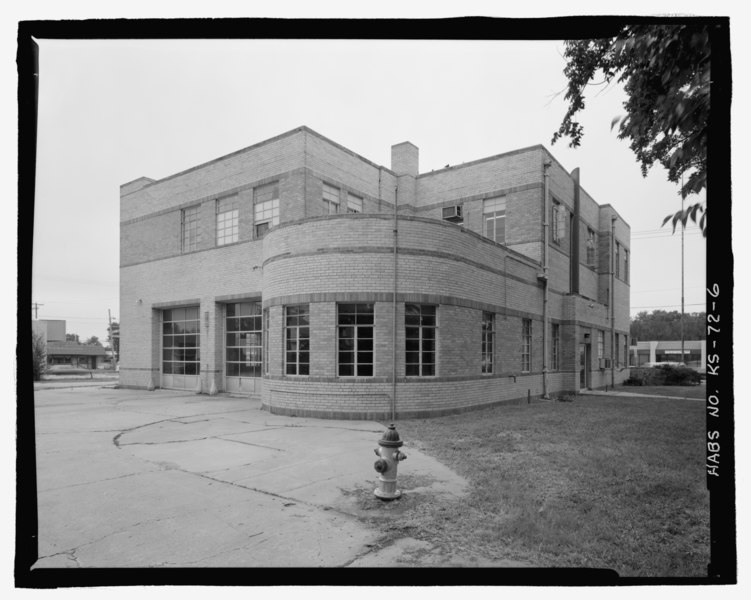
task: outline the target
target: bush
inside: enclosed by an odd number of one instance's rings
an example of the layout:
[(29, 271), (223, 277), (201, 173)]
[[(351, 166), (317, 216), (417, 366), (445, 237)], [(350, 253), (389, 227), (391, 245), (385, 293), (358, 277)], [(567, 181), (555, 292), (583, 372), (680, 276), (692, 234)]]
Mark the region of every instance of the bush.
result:
[(32, 372), (34, 381), (40, 381), (42, 375), (45, 373), (47, 365), (46, 356), (46, 345), (43, 337), (35, 332), (32, 332), (32, 345), (33, 363)]
[(701, 379), (698, 372), (690, 368), (683, 366), (678, 366), (666, 365), (659, 368), (664, 378), (664, 385), (674, 385), (678, 386), (697, 385), (700, 383)]

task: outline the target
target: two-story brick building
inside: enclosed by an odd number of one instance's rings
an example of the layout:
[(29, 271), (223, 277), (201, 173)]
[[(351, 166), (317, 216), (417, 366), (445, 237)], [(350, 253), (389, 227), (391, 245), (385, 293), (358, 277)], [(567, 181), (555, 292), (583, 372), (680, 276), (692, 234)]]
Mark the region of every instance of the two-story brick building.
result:
[(141, 178), (121, 186), (121, 385), (241, 393), (261, 398), (264, 407), (274, 413), (341, 418), (380, 418), (443, 414), (492, 404), (605, 386), (627, 378), (630, 228), (609, 204), (599, 205), (578, 185), (578, 170), (568, 173), (542, 145), (534, 146), (435, 171), (418, 173), (418, 148), (409, 142), (393, 145), (391, 169), (378, 165), (303, 126), (271, 139), (160, 180)]

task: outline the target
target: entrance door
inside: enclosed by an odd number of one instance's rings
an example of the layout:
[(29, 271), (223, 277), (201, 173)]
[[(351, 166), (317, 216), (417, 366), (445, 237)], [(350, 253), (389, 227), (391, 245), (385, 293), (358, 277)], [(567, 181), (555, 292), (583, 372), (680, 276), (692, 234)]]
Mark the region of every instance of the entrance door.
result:
[(587, 344), (580, 344), (579, 351), (579, 390), (585, 390), (590, 387), (590, 346)]
[(225, 330), (226, 334), (225, 351), (225, 391), (249, 394), (260, 394), (262, 382), (263, 337), (262, 324), (262, 307), (261, 302), (241, 302), (226, 304)]

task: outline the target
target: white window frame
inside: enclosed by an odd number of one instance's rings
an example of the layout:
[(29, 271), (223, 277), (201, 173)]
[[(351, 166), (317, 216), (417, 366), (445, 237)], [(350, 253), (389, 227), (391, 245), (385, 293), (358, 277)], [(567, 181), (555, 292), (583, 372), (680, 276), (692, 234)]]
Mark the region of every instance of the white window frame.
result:
[(354, 194), (348, 192), (347, 197), (347, 213), (362, 213), (364, 204), (363, 198)]
[(340, 189), (327, 183), (323, 182), (322, 187), (322, 199), (327, 214), (338, 214), (340, 209)]
[(615, 264), (614, 269), (615, 273), (615, 277), (620, 277), (620, 250), (621, 246), (619, 242), (615, 241), (615, 255), (614, 262)]
[(495, 313), (486, 311), (482, 311), (482, 327), (481, 325), (482, 334), (481, 363), (481, 373), (489, 375), (494, 373), (495, 345)]
[(560, 324), (551, 323), (551, 328), (551, 370), (560, 370)]
[[(484, 236), (498, 243), (505, 244), (506, 239), (505, 236), (506, 229), (505, 225), (506, 215), (506, 201), (505, 197), (498, 197), (483, 200), (483, 230)], [(493, 222), (493, 236), (489, 235), (488, 228), (490, 222)], [(498, 230), (499, 232), (499, 224), (502, 231), (501, 239), (499, 239)]]
[[(336, 362), (337, 376), (345, 378), (356, 377), (375, 377), (376, 358), (375, 354), (376, 342), (375, 317), (375, 303), (351, 302), (337, 303), (337, 312), (336, 321), (337, 325), (336, 340)], [(341, 329), (351, 327), (354, 329), (352, 354), (353, 352), (353, 363), (344, 363), (353, 366), (353, 373), (350, 375), (341, 375), (340, 352), (340, 339), (350, 339), (341, 337)], [(341, 307), (346, 305), (365, 306), (372, 306), (372, 312), (366, 311), (360, 313), (357, 307), (355, 313), (345, 313), (341, 312)], [(339, 317), (343, 314), (350, 315), (355, 315), (355, 322), (350, 324), (342, 324)], [(372, 362), (360, 362), (358, 352), (370, 352), (372, 356)], [(372, 323), (358, 323), (357, 318), (360, 314), (372, 316)], [(370, 351), (366, 350), (360, 350), (360, 342), (370, 339), (372, 348)], [(372, 328), (372, 337), (368, 338), (360, 335), (360, 328)], [(360, 374), (361, 367), (369, 364), (371, 372), (370, 374)]]
[(200, 242), (200, 204), (195, 206), (187, 207), (181, 210), (181, 244), (182, 252), (191, 252), (197, 250)]
[(587, 227), (586, 256), (587, 265), (592, 267), (596, 267), (597, 257), (597, 242), (596, 233), (591, 227)]
[(531, 372), (532, 328), (532, 319), (522, 319), (522, 344), (521, 367), (521, 372)]
[[(438, 306), (429, 304), (405, 303), (405, 375), (408, 377), (435, 377), (437, 373), (438, 361), (438, 343), (437, 339), (438, 331)], [(417, 340), (418, 344), (417, 357), (418, 359), (416, 363), (407, 363), (407, 358), (406, 341), (410, 339), (414, 340), (415, 338), (408, 338), (407, 333), (407, 329), (417, 329), (418, 333)], [(407, 323), (407, 306), (419, 307), (419, 324), (411, 323)], [(426, 314), (425, 317), (433, 317), (433, 325), (423, 323), (423, 310), (432, 308), (433, 314)], [(424, 351), (424, 343), (431, 340), (433, 344), (433, 351)], [(412, 373), (408, 375), (407, 370), (408, 365), (412, 366), (417, 365), (417, 374)], [(424, 355), (427, 353), (432, 354), (433, 358), (433, 362), (424, 362)], [(425, 337), (426, 330), (432, 330), (432, 338), (429, 336)], [(414, 354), (415, 351), (408, 352)], [(424, 372), (432, 370), (432, 372)]]
[[(310, 313), (309, 304), (284, 305), (283, 317), (284, 321), (284, 376), (306, 376), (310, 375), (310, 356), (311, 352), (310, 343)], [(302, 313), (295, 315), (288, 314), (290, 307), (304, 311)], [(300, 324), (300, 317), (307, 317), (307, 324)], [(307, 342), (307, 350), (301, 350), (301, 344), (303, 341)], [(307, 354), (309, 360), (305, 361), (300, 360), (302, 354)], [(289, 354), (294, 355), (294, 362), (289, 361)], [(290, 350), (290, 342), (294, 343), (294, 349)], [(290, 367), (293, 367), (294, 372), (290, 373)], [(297, 316), (297, 322), (293, 321)], [(301, 372), (302, 369), (307, 372)]]
[(216, 245), (219, 246), (237, 242), (239, 238), (239, 202), (237, 196), (225, 198), (216, 200)]
[[(270, 228), (279, 224), (279, 182), (277, 181), (255, 187), (253, 191), (254, 209), (254, 237), (258, 239), (262, 238), (266, 231)], [(260, 225), (267, 225), (262, 231), (258, 231)]]
[(558, 245), (561, 245), (565, 235), (567, 210), (563, 204), (559, 201), (554, 199), (552, 200), (551, 217), (552, 224), (551, 233), (551, 240)]

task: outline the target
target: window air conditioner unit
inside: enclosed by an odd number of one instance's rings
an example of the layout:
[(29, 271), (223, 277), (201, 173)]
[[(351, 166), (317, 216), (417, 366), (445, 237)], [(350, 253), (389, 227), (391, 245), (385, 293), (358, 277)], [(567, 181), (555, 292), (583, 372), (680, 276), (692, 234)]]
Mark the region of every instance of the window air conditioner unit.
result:
[(442, 218), (447, 221), (454, 222), (459, 222), (463, 221), (462, 210), (462, 206), (460, 205), (445, 207), (442, 210)]
[(610, 358), (600, 358), (599, 361), (599, 368), (602, 369), (607, 369), (611, 368), (612, 364), (612, 359)]

